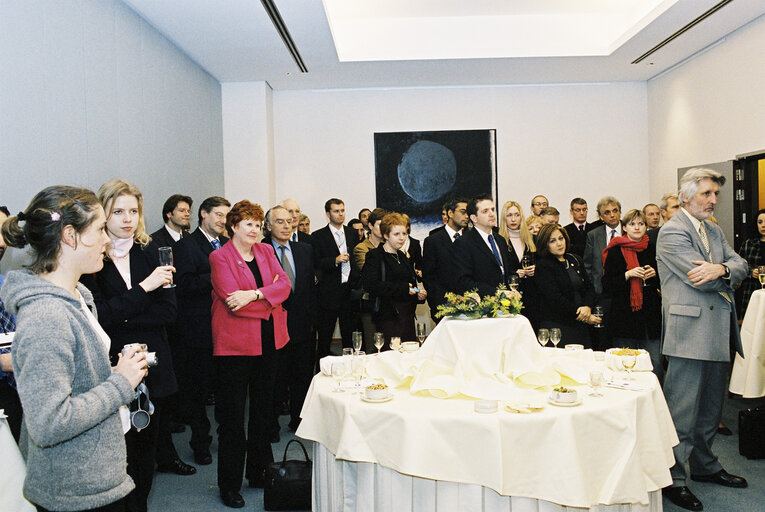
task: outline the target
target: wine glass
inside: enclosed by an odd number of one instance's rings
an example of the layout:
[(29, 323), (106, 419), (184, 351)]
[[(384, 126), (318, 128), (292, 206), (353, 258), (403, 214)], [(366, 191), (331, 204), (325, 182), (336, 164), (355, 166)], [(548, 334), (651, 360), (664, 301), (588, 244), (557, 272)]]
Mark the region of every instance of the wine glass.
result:
[[(524, 271), (528, 270), (528, 268), (534, 265), (533, 255), (529, 254), (525, 254), (522, 259), (521, 264)], [(524, 278), (526, 277), (524, 274)]]
[(538, 341), (542, 347), (546, 346), (547, 343), (550, 337), (550, 333), (548, 329), (544, 328), (542, 328), (537, 331), (537, 337)]
[[(173, 253), (171, 247), (167, 246), (168, 247), (161, 247), (158, 249), (159, 261), (160, 266), (173, 266)], [(163, 288), (173, 288), (176, 286), (174, 283), (170, 283), (163, 286)]]
[(401, 338), (399, 337), (391, 337), (390, 340), (390, 345), (392, 350), (399, 351), (401, 350)]
[(374, 345), (377, 349), (377, 352), (379, 356), (380, 351), (384, 344), (384, 336), (380, 333), (375, 333), (374, 338)]
[(351, 358), (349, 357), (353, 355), (353, 348), (348, 347), (344, 347), (342, 350), (342, 356), (347, 360), (348, 360)]
[[(593, 310), (592, 311), (593, 316), (602, 320), (603, 318), (604, 311), (602, 306), (595, 306)], [(597, 328), (602, 328), (603, 326), (602, 321), (600, 324), (596, 324), (592, 327)]]
[(427, 335), (426, 332), (426, 327), (425, 323), (417, 322), (416, 327), (416, 335), (421, 346), (424, 341)]
[(554, 328), (550, 329), (550, 340), (553, 344), (556, 349), (558, 344), (561, 340), (562, 333), (560, 328)]
[(354, 351), (358, 354), (361, 349), (363, 341), (363, 336), (361, 331), (354, 331), (352, 334), (352, 339), (353, 347)]
[(761, 285), (761, 289), (765, 288), (765, 266), (759, 266), (758, 269), (758, 279)]
[(347, 362), (343, 360), (339, 360), (332, 363), (331, 371), (332, 375), (336, 382), (336, 387), (331, 391), (336, 392), (344, 392), (340, 384), (347, 374), (348, 371)]
[(360, 385), (364, 370), (364, 363), (365, 357), (357, 353), (357, 355), (353, 357), (351, 362), (352, 366), (352, 376), (355, 382), (355, 386), (354, 395), (360, 391)]
[(602, 397), (602, 393), (599, 392), (599, 388), (603, 381), (603, 372), (599, 370), (589, 371), (589, 383), (592, 390), (589, 394), (589, 396)]
[(627, 380), (629, 381), (633, 380), (631, 373), (632, 369), (636, 366), (636, 357), (633, 353), (628, 355), (621, 356), (621, 363), (627, 373)]
[(519, 285), (519, 276), (516, 274), (512, 274), (509, 279), (509, 285), (511, 289), (512, 290), (516, 290)]

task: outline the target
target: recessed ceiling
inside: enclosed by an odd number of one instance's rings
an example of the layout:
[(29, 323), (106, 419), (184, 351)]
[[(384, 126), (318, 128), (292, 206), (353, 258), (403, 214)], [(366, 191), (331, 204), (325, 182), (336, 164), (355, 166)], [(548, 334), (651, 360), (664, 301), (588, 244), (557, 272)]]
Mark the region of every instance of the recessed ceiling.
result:
[(582, 1), (548, 0), (484, 0), (471, 2), (450, 0), (395, 0), (363, 2), (356, 0), (322, 0), (340, 61), (421, 60), (589, 56), (607, 56), (677, 2), (677, 0), (596, 0)]
[[(309, 72), (301, 73), (259, 0), (122, 0), (220, 82), (266, 81), (274, 90), (299, 89), (460, 86), (631, 81), (644, 81), (688, 58), (765, 13), (763, 0), (734, 0), (637, 65), (631, 62), (717, 4), (720, 0), (327, 0), (273, 0)], [(357, 33), (355, 42), (339, 42), (339, 34), (346, 30)], [(335, 20), (333, 12), (339, 5), (343, 9)], [(414, 27), (423, 22), (430, 32)], [(454, 23), (466, 28), (449, 29)]]

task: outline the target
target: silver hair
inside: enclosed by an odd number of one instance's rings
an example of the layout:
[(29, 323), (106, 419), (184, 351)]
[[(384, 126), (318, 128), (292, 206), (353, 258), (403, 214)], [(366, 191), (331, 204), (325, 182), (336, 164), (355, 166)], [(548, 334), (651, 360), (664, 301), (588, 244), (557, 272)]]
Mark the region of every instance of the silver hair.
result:
[(288, 211), (288, 209), (280, 204), (275, 206), (274, 206), (267, 211), (265, 215), (265, 222), (269, 227), (271, 224), (271, 213), (275, 210), (281, 209), (287, 211)]
[(598, 201), (596, 208), (599, 217), (601, 215), (601, 211), (604, 206), (611, 204), (616, 204), (621, 212), (622, 209), (621, 204), (615, 197), (611, 196), (605, 196)]
[(710, 179), (722, 187), (727, 179), (720, 173), (711, 169), (705, 168), (692, 168), (685, 173), (680, 180), (678, 199), (681, 204), (685, 204), (697, 193), (699, 183), (705, 179)]
[(665, 210), (668, 208), (668, 200), (670, 199), (674, 199), (678, 201), (679, 203), (679, 198), (677, 193), (669, 192), (671, 193), (665, 193), (662, 197), (659, 205), (660, 209)]

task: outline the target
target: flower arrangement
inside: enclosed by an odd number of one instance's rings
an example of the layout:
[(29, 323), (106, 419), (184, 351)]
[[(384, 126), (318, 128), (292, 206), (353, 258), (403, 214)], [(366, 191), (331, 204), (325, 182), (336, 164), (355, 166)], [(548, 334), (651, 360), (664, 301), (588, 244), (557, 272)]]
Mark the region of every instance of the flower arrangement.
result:
[(523, 306), (521, 293), (515, 290), (508, 290), (504, 285), (500, 285), (494, 294), (481, 297), (475, 289), (460, 295), (450, 292), (445, 294), (446, 303), (438, 306), (437, 318), (448, 316), (454, 317), (461, 316), (472, 318), (478, 318), (487, 317), (491, 318), (518, 314)]

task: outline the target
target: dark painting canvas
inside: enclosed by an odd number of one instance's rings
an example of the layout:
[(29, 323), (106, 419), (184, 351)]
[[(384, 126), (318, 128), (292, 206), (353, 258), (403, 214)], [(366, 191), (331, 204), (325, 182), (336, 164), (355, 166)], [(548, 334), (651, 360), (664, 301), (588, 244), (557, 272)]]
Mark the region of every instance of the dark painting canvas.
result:
[(444, 203), (452, 197), (469, 197), (483, 193), (496, 197), (496, 130), (474, 130), (374, 133), (376, 177), (376, 206), (408, 214), (412, 221), (412, 236), (422, 239), (430, 229), (441, 225), (441, 210)]

